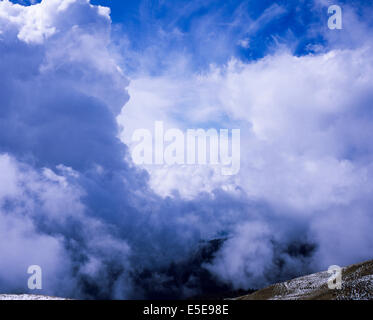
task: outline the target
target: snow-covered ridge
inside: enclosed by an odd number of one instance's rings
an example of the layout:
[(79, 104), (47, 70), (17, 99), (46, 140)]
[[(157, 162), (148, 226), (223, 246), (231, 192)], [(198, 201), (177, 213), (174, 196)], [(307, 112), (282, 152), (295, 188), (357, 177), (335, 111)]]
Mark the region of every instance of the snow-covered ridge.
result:
[(20, 294), (22, 295), (8, 294), (0, 294), (0, 300), (67, 300), (67, 299), (55, 297), (40, 295)]
[(237, 298), (237, 300), (373, 300), (373, 260), (342, 268), (342, 289), (329, 289), (327, 282), (330, 276), (326, 271), (313, 274), (301, 277), (281, 283), (275, 284), (255, 292), (255, 293)]

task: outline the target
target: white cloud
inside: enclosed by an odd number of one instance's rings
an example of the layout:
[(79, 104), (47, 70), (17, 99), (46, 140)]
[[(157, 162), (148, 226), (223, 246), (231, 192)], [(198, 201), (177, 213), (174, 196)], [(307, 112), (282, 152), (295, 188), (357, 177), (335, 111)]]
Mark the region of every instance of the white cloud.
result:
[[(358, 201), (368, 202), (373, 189), (371, 178), (373, 173), (370, 158), (373, 151), (370, 144), (372, 137), (369, 103), (373, 89), (373, 62), (370, 45), (363, 45), (357, 49), (333, 50), (326, 53), (298, 57), (280, 49), (277, 53), (247, 64), (233, 59), (225, 66), (212, 66), (209, 71), (202, 74), (194, 74), (187, 70), (172, 69), (159, 76), (140, 76), (132, 81), (129, 88), (131, 98), (118, 120), (125, 127), (121, 139), (131, 147), (131, 132), (139, 127), (152, 129), (155, 120), (163, 120), (170, 126), (182, 129), (200, 127), (241, 128), (241, 169), (238, 175), (233, 177), (224, 177), (212, 167), (169, 167), (152, 166), (146, 167), (150, 174), (150, 184), (155, 191), (162, 195), (170, 195), (176, 189), (183, 197), (192, 198), (201, 190), (211, 192), (216, 188), (222, 188), (234, 193), (241, 189), (251, 198), (260, 200), (273, 206), (275, 215), (285, 221), (291, 217), (305, 221), (313, 230), (313, 239), (320, 248), (314, 264), (327, 268), (327, 263), (349, 263), (368, 257), (369, 248), (373, 243), (373, 239), (367, 231), (360, 235), (360, 230), (369, 220), (370, 211), (369, 206), (362, 208), (355, 205)], [(212, 267), (222, 278), (230, 278), (232, 282), (250, 280), (250, 276), (244, 277), (243, 265), (252, 261), (252, 257), (247, 257), (240, 246), (251, 233), (237, 232), (229, 242), (236, 250), (226, 249), (224, 257), (216, 261), (216, 265)], [(333, 252), (331, 243), (349, 239), (356, 239), (346, 247)], [(360, 221), (349, 225), (343, 222), (347, 214), (350, 218), (345, 221), (356, 218)], [(237, 264), (231, 263), (232, 254), (238, 260)], [(270, 260), (270, 253), (263, 261)], [(347, 230), (350, 236), (345, 238)]]
[[(214, 67), (206, 74), (175, 77), (145, 77), (133, 80), (129, 88), (131, 99), (124, 109), (119, 120), (124, 125), (123, 140), (131, 146), (131, 132), (141, 126), (153, 130), (154, 120), (164, 120), (169, 126), (183, 129), (194, 126), (216, 124), (222, 128), (240, 128), (243, 136), (241, 148), (241, 164), (243, 168), (238, 176), (234, 178), (234, 184), (241, 186), (252, 196), (282, 203), (298, 208), (321, 208), (333, 203), (346, 203), (355, 195), (356, 186), (365, 181), (366, 170), (347, 157), (345, 149), (350, 147), (347, 141), (343, 141), (343, 127), (349, 127), (354, 124), (343, 123), (342, 117), (349, 122), (348, 114), (359, 108), (357, 104), (362, 94), (371, 91), (373, 63), (368, 48), (359, 50), (333, 51), (325, 54), (296, 57), (284, 51), (249, 64), (233, 60), (225, 67)], [(232, 184), (232, 178), (219, 177), (219, 172), (213, 168), (163, 168), (155, 166), (148, 168), (152, 174), (152, 185), (163, 194), (179, 188), (185, 196), (197, 189), (192, 182), (198, 176), (200, 186), (203, 190)], [(355, 119), (351, 121), (363, 121), (363, 119)]]
[[(39, 232), (38, 228), (33, 219), (33, 214), (40, 214), (40, 208), (32, 194), (36, 185), (42, 186), (47, 190), (56, 189), (53, 182), (46, 180), (40, 181), (36, 173), (18, 163), (8, 155), (0, 155), (0, 170), (2, 177), (0, 184), (0, 201), (1, 205), (0, 214), (0, 282), (2, 292), (8, 288), (16, 288), (27, 293), (27, 270), (29, 266), (35, 264), (42, 267), (45, 292), (57, 294), (56, 287), (61, 286), (61, 292), (68, 293), (64, 290), (71, 286), (64, 273), (70, 268), (70, 261), (64, 248), (61, 238)], [(62, 207), (58, 200), (58, 193), (39, 193), (43, 197), (46, 205), (44, 209), (48, 209), (48, 203), (53, 203), (59, 207), (59, 214), (64, 214)], [(63, 202), (68, 206), (68, 196), (60, 189), (65, 196)]]
[(4, 1), (0, 1), (1, 55), (0, 67), (2, 80), (0, 90), (2, 98), (0, 140), (0, 242), (0, 288), (3, 292), (16, 290), (27, 291), (27, 266), (37, 264), (42, 267), (45, 278), (44, 293), (72, 297), (86, 297), (93, 294), (82, 285), (90, 281), (101, 282), (100, 289), (105, 297), (112, 296), (114, 290), (108, 283), (112, 281), (108, 265), (117, 264), (122, 269), (116, 280), (124, 285), (118, 297), (126, 296), (130, 287), (130, 280), (120, 280), (127, 277), (129, 246), (125, 240), (116, 233), (116, 228), (106, 221), (102, 221), (95, 210), (89, 207), (88, 192), (83, 188), (89, 185), (92, 192), (103, 193), (95, 183), (93, 176), (102, 178), (104, 171), (112, 170), (113, 162), (120, 163), (116, 168), (122, 177), (125, 167), (123, 147), (118, 140), (114, 115), (128, 99), (125, 89), (127, 81), (117, 64), (115, 55), (108, 49), (111, 22), (106, 9), (94, 6), (85, 0), (51, 0), (27, 7)]
[(220, 251), (215, 259), (214, 264), (208, 266), (207, 268), (224, 280), (233, 283), (234, 289), (247, 288), (261, 288), (267, 284), (266, 272), (273, 268), (273, 249), (270, 241), (272, 234), (267, 225), (257, 222), (252, 222), (238, 226), (234, 238), (228, 240)]

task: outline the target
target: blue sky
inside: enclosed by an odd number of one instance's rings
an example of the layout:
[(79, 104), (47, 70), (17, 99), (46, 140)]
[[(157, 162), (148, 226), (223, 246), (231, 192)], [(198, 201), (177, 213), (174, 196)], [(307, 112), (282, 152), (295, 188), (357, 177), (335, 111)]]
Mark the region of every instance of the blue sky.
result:
[[(114, 299), (163, 297), (184, 298), (202, 294), (257, 288), (302, 274), (325, 269), (331, 264), (345, 265), (370, 259), (372, 250), (373, 136), (372, 98), (373, 70), (372, 6), (370, 1), (339, 1), (343, 15), (343, 30), (328, 30), (328, 6), (337, 3), (325, 0), (303, 1), (129, 1), (44, 0), (32, 2), (0, 0), (0, 98), (0, 292), (26, 292), (26, 268), (34, 263), (43, 267), (45, 287), (41, 293), (78, 298), (97, 298)], [(200, 128), (240, 129), (240, 171), (235, 175), (223, 176), (218, 165), (137, 165), (132, 157), (135, 144), (131, 136), (138, 129), (154, 130), (155, 121), (162, 121), (166, 127), (184, 130)], [(198, 253), (207, 251), (212, 254), (201, 260)], [(95, 5), (110, 6), (111, 14), (107, 10)]]
[[(325, 40), (322, 34), (308, 32), (312, 28), (326, 29), (326, 23), (328, 16), (325, 5), (322, 10), (316, 10), (313, 1), (218, 1), (116, 1), (97, 1), (92, 2), (102, 5), (111, 6), (113, 23), (120, 25), (119, 36), (123, 31), (129, 38), (130, 42), (134, 49), (139, 51), (150, 46), (155, 46), (160, 50), (172, 52), (182, 50), (190, 53), (197, 64), (223, 63), (233, 55), (247, 61), (260, 58), (269, 53), (277, 43), (290, 44), (295, 54), (303, 55), (309, 52), (308, 44), (325, 44)], [(160, 38), (159, 29), (170, 35), (176, 31), (182, 34), (182, 37)], [(250, 46), (246, 48), (242, 47), (238, 42), (250, 37)]]
[[(371, 24), (368, 19), (372, 6), (371, 2), (363, 0), (327, 1), (318, 5), (313, 1), (273, 1), (269, 0), (261, 1), (219, 1), (215, 0), (201, 1), (152, 1), (148, 0), (130, 1), (115, 0), (111, 1), (99, 0), (92, 0), (91, 3), (111, 8), (111, 18), (114, 24), (113, 28), (114, 38), (128, 37), (131, 49), (140, 52), (150, 47), (155, 47), (162, 56), (176, 52), (183, 51), (192, 55), (197, 67), (204, 67), (211, 63), (223, 63), (233, 56), (248, 61), (258, 59), (273, 51), (278, 44), (288, 45), (293, 50), (294, 54), (303, 55), (311, 52), (310, 45), (326, 45), (327, 40), (323, 32), (327, 31), (327, 22), (328, 18), (327, 7), (333, 4), (345, 5), (354, 9), (355, 13), (363, 18), (367, 23)], [(240, 45), (240, 41), (250, 38), (250, 46), (246, 48)], [(169, 36), (160, 38), (160, 30)], [(13, 2), (26, 4), (30, 2), (22, 0)], [(346, 24), (345, 29), (350, 29)]]
[[(175, 1), (171, 2), (155, 1), (111, 1), (107, 3), (103, 1), (95, 1), (94, 3), (111, 6), (113, 23), (118, 25), (119, 30), (116, 36), (120, 37), (124, 34), (129, 37), (131, 48), (137, 51), (142, 51), (149, 47), (155, 47), (159, 54), (165, 59), (164, 52), (171, 54), (180, 51), (190, 54), (197, 66), (203, 67), (211, 63), (225, 63), (232, 55), (244, 60), (251, 60), (260, 58), (271, 51), (277, 42), (284, 43), (297, 42), (292, 50), (301, 55), (306, 52), (305, 44), (311, 43), (322, 43), (323, 39), (319, 35), (311, 36), (306, 34), (310, 24), (324, 25), (327, 18), (326, 12), (322, 15), (312, 11), (312, 2), (304, 3), (297, 1), (282, 1), (274, 3), (270, 1), (253, 2), (243, 1)], [(250, 48), (245, 48), (240, 45), (240, 41), (250, 37)], [(260, 19), (254, 27), (253, 21)], [(159, 33), (161, 29), (163, 33), (163, 38)]]

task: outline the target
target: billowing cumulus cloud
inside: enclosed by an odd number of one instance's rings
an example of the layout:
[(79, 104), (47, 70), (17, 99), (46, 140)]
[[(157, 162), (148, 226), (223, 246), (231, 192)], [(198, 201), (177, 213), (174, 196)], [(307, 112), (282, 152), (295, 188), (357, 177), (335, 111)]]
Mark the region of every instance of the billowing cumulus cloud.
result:
[[(182, 260), (203, 239), (210, 239), (220, 230), (224, 219), (229, 220), (238, 213), (230, 204), (230, 197), (222, 195), (220, 201), (214, 201), (215, 196), (201, 194), (192, 204), (179, 199), (162, 199), (148, 188), (148, 174), (131, 164), (126, 147), (117, 137), (118, 131), (115, 117), (128, 99), (126, 88), (128, 82), (108, 48), (110, 39), (110, 19), (106, 9), (90, 5), (88, 1), (76, 1), (45, 1), (33, 6), (25, 7), (5, 1), (0, 3), (2, 36), (0, 50), (3, 58), (0, 66), (3, 79), (0, 139), (1, 152), (12, 170), (2, 169), (3, 180), (1, 189), (6, 191), (2, 197), (4, 210), (4, 225), (23, 219), (25, 223), (13, 223), (16, 229), (6, 228), (2, 237), (12, 243), (14, 249), (21, 246), (23, 241), (29, 243), (25, 248), (35, 245), (40, 251), (41, 258), (19, 251), (20, 264), (17, 273), (26, 272), (25, 265), (40, 264), (47, 274), (58, 274), (67, 279), (63, 284), (45, 286), (45, 293), (62, 294), (74, 297), (105, 298), (142, 297), (141, 284), (132, 284), (143, 270), (166, 267), (171, 263)], [(5, 243), (1, 255), (11, 265), (17, 262), (7, 255), (11, 247)], [(1, 291), (26, 290), (20, 284), (16, 287), (6, 281)], [(11, 278), (12, 269), (2, 268), (2, 279)], [(243, 200), (238, 200), (236, 206), (241, 208)], [(220, 210), (212, 209), (219, 204)]]
[[(48, 276), (45, 280), (45, 289), (47, 293), (82, 296), (113, 297), (115, 281), (120, 281), (128, 264), (129, 246), (116, 229), (114, 221), (121, 220), (120, 214), (131, 201), (129, 187), (137, 189), (146, 188), (146, 174), (135, 169), (129, 170), (124, 158), (126, 150), (117, 138), (115, 115), (128, 98), (125, 87), (128, 83), (107, 47), (110, 37), (110, 20), (107, 9), (92, 6), (86, 1), (44, 1), (37, 5), (25, 7), (2, 0), (0, 4), (0, 23), (1, 31), (0, 50), (3, 58), (0, 66), (2, 77), (1, 96), (2, 100), (0, 144), (3, 160), (1, 188), (3, 237), (1, 255), (4, 265), (2, 279), (13, 279), (12, 273), (17, 271), (19, 282), (4, 282), (1, 291), (25, 290), (26, 282), (19, 283), (25, 279), (26, 265), (40, 264)], [(123, 296), (129, 288), (127, 277), (123, 277), (123, 290), (118, 289), (119, 296)], [(48, 279), (61, 276), (61, 283), (54, 285)], [(110, 273), (117, 274), (114, 281)], [(18, 265), (15, 270), (11, 265)]]
[[(0, 292), (23, 292), (27, 290), (27, 266), (39, 264), (44, 272), (44, 293), (83, 298), (109, 298), (184, 297), (214, 290), (255, 288), (331, 264), (342, 264), (368, 258), (373, 239), (368, 229), (371, 222), (369, 211), (371, 189), (370, 102), (372, 65), (369, 40), (357, 48), (341, 48), (318, 54), (296, 57), (289, 50), (280, 49), (274, 54), (250, 63), (232, 59), (229, 63), (212, 67), (204, 73), (195, 74), (193, 70), (168, 70), (161, 76), (133, 76), (131, 84), (119, 66), (121, 58), (111, 47), (111, 23), (109, 10), (84, 0), (51, 0), (25, 7), (4, 0), (0, 2), (0, 95), (1, 99), (0, 118)], [(163, 120), (168, 126), (182, 128), (207, 127), (212, 123), (223, 128), (241, 127), (241, 171), (237, 176), (223, 177), (216, 168), (202, 167), (173, 168), (136, 166), (131, 159), (131, 131), (140, 128), (151, 128), (156, 120)], [(281, 16), (286, 11), (276, 7)]]
[[(286, 222), (297, 217), (311, 229), (305, 235), (305, 241), (317, 244), (317, 250), (311, 264), (316, 270), (332, 264), (346, 264), (369, 258), (373, 240), (368, 231), (371, 224), (370, 201), (372, 192), (371, 139), (372, 120), (370, 114), (372, 91), (372, 41), (368, 34), (366, 22), (357, 22), (354, 11), (347, 7), (345, 18), (347, 39), (352, 31), (362, 34), (358, 43), (346, 40), (339, 33), (337, 38), (345, 40), (340, 42), (328, 30), (322, 35), (330, 42), (315, 53), (299, 56), (293, 54), (290, 47), (279, 45), (274, 53), (256, 61), (244, 62), (233, 58), (224, 65), (214, 65), (200, 73), (195, 73), (184, 64), (179, 64), (180, 58), (164, 72), (158, 75), (145, 75), (141, 73), (130, 83), (129, 90), (131, 98), (118, 120), (123, 124), (122, 140), (132, 148), (137, 143), (131, 140), (132, 132), (140, 127), (154, 130), (154, 121), (163, 120), (169, 128), (175, 127), (184, 130), (188, 128), (241, 128), (241, 169), (238, 175), (224, 178), (214, 166), (145, 166), (150, 173), (150, 185), (160, 195), (170, 195), (177, 191), (185, 197), (192, 198), (201, 190), (208, 192), (220, 188), (234, 193), (238, 189), (252, 199), (258, 199), (272, 206), (272, 214)], [(227, 240), (210, 269), (222, 278), (231, 280), (238, 288), (245, 281), (247, 286), (256, 286), (255, 281), (269, 278), (265, 271), (276, 269), (271, 267), (275, 252), (270, 243), (280, 232), (275, 218), (271, 216), (258, 231), (251, 231), (250, 224), (235, 230), (233, 238)], [(258, 236), (260, 245), (256, 245), (255, 232), (260, 232)], [(143, 110), (141, 121), (137, 117), (139, 110)]]

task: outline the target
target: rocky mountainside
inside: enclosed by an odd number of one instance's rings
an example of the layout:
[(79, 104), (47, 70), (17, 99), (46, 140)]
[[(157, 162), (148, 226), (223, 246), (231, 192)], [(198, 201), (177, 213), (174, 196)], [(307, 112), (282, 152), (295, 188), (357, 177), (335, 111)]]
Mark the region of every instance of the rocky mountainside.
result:
[(361, 263), (342, 268), (342, 289), (328, 289), (328, 280), (331, 275), (326, 271), (313, 274), (301, 277), (281, 283), (277, 283), (254, 293), (237, 298), (234, 300), (373, 300), (373, 260)]

